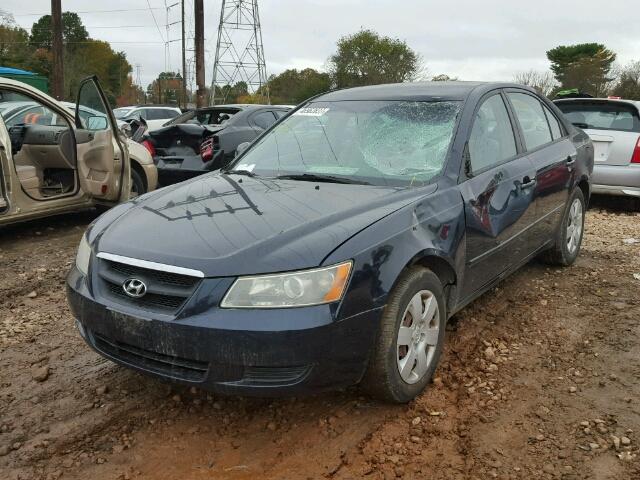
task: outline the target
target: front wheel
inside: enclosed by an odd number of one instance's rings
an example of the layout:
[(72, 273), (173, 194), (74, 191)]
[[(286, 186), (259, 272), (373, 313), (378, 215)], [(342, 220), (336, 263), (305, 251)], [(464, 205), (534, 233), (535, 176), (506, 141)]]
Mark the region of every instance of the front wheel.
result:
[(364, 388), (378, 398), (396, 403), (406, 403), (422, 392), (432, 377), (440, 357), (444, 341), (446, 318), (446, 310), (442, 285), (438, 277), (427, 268), (413, 267), (404, 273), (391, 293), (382, 316), (379, 335), (363, 383)]
[(553, 247), (543, 254), (543, 259), (552, 265), (565, 266), (569, 266), (573, 264), (578, 256), (581, 246), (584, 230), (585, 213), (586, 209), (584, 196), (580, 188), (576, 188), (571, 195), (559, 228), (556, 234)]
[(129, 198), (133, 199), (147, 192), (146, 191), (145, 184), (139, 172), (132, 168), (131, 171), (131, 177), (130, 194)]

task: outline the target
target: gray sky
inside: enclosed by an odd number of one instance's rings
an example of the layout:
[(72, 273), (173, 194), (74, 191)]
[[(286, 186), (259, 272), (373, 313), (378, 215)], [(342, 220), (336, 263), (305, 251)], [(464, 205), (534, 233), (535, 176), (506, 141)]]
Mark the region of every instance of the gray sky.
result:
[[(260, 12), (268, 74), (278, 73), (285, 69), (310, 67), (323, 69), (339, 37), (366, 28), (404, 40), (423, 57), (425, 65), (431, 75), (443, 73), (466, 80), (512, 80), (514, 72), (532, 69), (544, 70), (548, 68), (545, 52), (556, 45), (595, 41), (603, 43), (616, 52), (620, 63), (640, 59), (640, 30), (638, 22), (638, 0), (610, 0), (604, 4), (599, 0), (564, 1), (550, 0), (523, 1), (519, 0), (350, 0), (261, 0)], [(80, 15), (91, 37), (111, 42), (114, 50), (123, 50), (132, 65), (139, 64), (141, 83), (146, 86), (167, 65), (170, 70), (180, 70), (180, 41), (171, 43), (168, 60), (165, 55), (166, 23), (179, 21), (179, 5), (170, 9), (168, 21), (165, 7), (179, 0), (62, 0), (63, 11), (87, 11)], [(1, 8), (13, 14), (17, 23), (28, 29), (39, 15), (49, 11), (50, 0), (3, 0)], [(207, 83), (211, 78), (221, 0), (205, 0), (205, 22)], [(193, 31), (192, 0), (187, 0), (187, 31)], [(168, 39), (180, 40), (180, 24), (170, 26)], [(95, 11), (119, 9), (130, 11), (104, 12)], [(156, 28), (148, 3), (160, 28)]]

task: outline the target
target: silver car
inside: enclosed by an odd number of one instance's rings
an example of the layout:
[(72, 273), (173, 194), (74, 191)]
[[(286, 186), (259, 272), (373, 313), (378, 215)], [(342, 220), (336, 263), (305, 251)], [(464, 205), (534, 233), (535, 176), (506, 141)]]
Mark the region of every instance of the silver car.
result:
[(572, 98), (555, 100), (554, 102), (570, 121), (588, 134), (594, 144), (594, 169), (592, 179), (592, 193), (597, 194), (628, 196), (640, 198), (640, 102), (620, 99)]

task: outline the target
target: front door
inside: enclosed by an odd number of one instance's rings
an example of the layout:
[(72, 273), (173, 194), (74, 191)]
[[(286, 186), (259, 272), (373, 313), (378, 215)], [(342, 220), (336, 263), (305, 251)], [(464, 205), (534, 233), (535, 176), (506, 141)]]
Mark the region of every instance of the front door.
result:
[(463, 298), (468, 298), (485, 287), (516, 263), (525, 259), (530, 254), (530, 225), (535, 221), (535, 203), (533, 199), (533, 187), (535, 183), (535, 169), (515, 136), (514, 123), (507, 109), (503, 95), (498, 92), (485, 97), (476, 113), (465, 153), (465, 179), (460, 186), (465, 207), (466, 229), (466, 272), (463, 281)]
[[(76, 136), (78, 156), (78, 172), (80, 184), (83, 191), (96, 200), (108, 203), (122, 201), (128, 199), (130, 187), (130, 168), (127, 148), (116, 127), (116, 122), (110, 107), (96, 77), (89, 77), (82, 82), (79, 89), (76, 108)], [(87, 115), (88, 111), (93, 115)]]

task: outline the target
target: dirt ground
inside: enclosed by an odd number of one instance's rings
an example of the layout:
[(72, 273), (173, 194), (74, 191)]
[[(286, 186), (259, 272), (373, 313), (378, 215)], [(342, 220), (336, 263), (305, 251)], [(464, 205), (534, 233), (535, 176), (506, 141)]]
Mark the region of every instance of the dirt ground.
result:
[(432, 386), (409, 406), (389, 406), (369, 399), (356, 389), (306, 398), (272, 399), (228, 398), (166, 384), (114, 365), (89, 350), (76, 331), (65, 300), (64, 279), (82, 232), (96, 214), (86, 213), (44, 220), (0, 230), (0, 479), (273, 479), (359, 478), (500, 479), (640, 479), (640, 281), (632, 275), (640, 272), (640, 246), (625, 239), (640, 239), (640, 215), (612, 202), (599, 203), (589, 211), (582, 253), (575, 266), (559, 271), (534, 262), (456, 315), (448, 328), (445, 353)]

